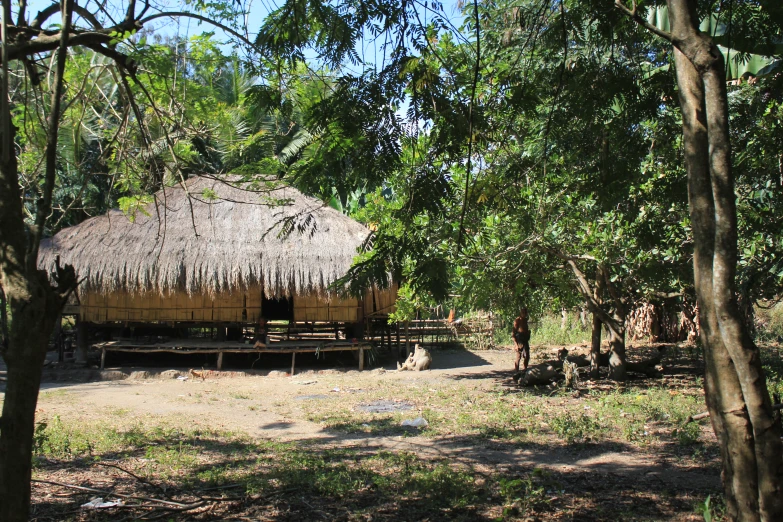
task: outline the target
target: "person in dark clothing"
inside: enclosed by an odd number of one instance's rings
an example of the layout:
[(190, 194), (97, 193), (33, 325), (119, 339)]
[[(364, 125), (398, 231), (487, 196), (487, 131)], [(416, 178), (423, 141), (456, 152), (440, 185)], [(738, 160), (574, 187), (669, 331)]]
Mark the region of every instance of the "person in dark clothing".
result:
[(529, 342), (531, 334), (528, 323), (528, 312), (526, 308), (522, 308), (519, 315), (515, 320), (513, 326), (513, 331), (512, 335), (516, 354), (515, 365), (515, 371), (519, 371), (520, 367), (520, 361), (524, 361), (522, 371), (526, 371), (529, 363), (530, 355), (530, 349)]

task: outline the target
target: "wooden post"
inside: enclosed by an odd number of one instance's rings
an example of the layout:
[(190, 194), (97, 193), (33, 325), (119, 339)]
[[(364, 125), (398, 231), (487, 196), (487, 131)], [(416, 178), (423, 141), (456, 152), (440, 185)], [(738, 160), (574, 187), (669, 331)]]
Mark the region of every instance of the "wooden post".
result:
[(295, 373), (295, 363), (296, 351), (292, 352), (291, 374), (292, 377)]
[(405, 321), (405, 328), (406, 348), (406, 352), (405, 354), (407, 358), (407, 356), (410, 352), (410, 340), (409, 325), (409, 321)]
[(105, 346), (102, 350), (101, 356), (100, 369), (103, 370), (105, 366), (106, 348), (105, 350)]
[(399, 322), (395, 322), (396, 328), (396, 337), (397, 353), (399, 354), (401, 350), (401, 344), (400, 327)]
[(79, 317), (77, 320), (77, 344), (75, 352), (75, 364), (87, 364), (87, 359), (88, 341), (87, 339), (88, 331), (86, 323)]
[(59, 315), (57, 319), (56, 326), (56, 346), (58, 353), (58, 362), (62, 363), (64, 360), (65, 343), (64, 334), (62, 326), (62, 315)]
[(364, 366), (364, 348), (360, 346), (359, 349), (359, 370), (363, 372)]
[(217, 370), (222, 370), (223, 358), (223, 353), (221, 350), (219, 353), (218, 351), (217, 366)]

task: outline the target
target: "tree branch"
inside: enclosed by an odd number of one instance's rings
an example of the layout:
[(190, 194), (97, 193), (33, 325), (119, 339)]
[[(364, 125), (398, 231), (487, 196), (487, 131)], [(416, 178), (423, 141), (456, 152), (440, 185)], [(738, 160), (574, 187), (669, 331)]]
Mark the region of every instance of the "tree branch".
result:
[(469, 133), (468, 152), (466, 170), (465, 193), (463, 199), (457, 243), (457, 250), (459, 251), (461, 247), (464, 230), (464, 224), (470, 187), (470, 179), (472, 167), (472, 159), (474, 136), (474, 117), (476, 94), (479, 77), (480, 68), (481, 48), (480, 20), (478, 6), (478, 0), (474, 0), (474, 7), (476, 30), (476, 59), (468, 118)]
[(661, 30), (651, 24), (637, 13), (637, 7), (636, 0), (632, 0), (632, 9), (628, 9), (623, 3), (622, 0), (615, 0), (615, 7), (641, 26), (660, 37), (672, 43), (675, 43), (675, 39), (671, 34)]
[(51, 210), (53, 193), (56, 176), (56, 168), (57, 146), (65, 68), (67, 59), (68, 39), (72, 19), (74, 0), (64, 0), (62, 7), (62, 17), (63, 21), (60, 46), (58, 50), (50, 112), (47, 123), (46, 146), (45, 155), (46, 159), (45, 176), (42, 196), (38, 203), (34, 227), (32, 227), (32, 236), (28, 249), (27, 264), (29, 273), (35, 273), (37, 266), (38, 251), (45, 224)]
[(258, 49), (258, 47), (244, 36), (238, 32), (223, 24), (204, 16), (192, 13), (184, 12), (164, 12), (160, 13), (157, 13), (136, 21), (137, 24), (142, 26), (147, 23), (155, 19), (166, 17), (181, 17), (192, 18), (212, 25), (239, 39), (244, 43), (254, 49)]
[[(565, 261), (566, 265), (570, 267), (575, 276), (578, 290), (584, 299), (589, 310), (597, 316), (611, 330), (618, 335), (622, 328), (616, 319), (610, 315), (601, 307), (589, 282), (586, 276), (576, 263), (576, 260), (580, 258), (592, 258), (592, 256), (572, 256), (550, 247), (542, 245), (539, 248)], [(605, 270), (599, 262), (599, 276), (603, 277), (608, 285), (608, 279), (605, 275)], [(616, 294), (612, 294), (614, 299)]]
[(30, 25), (31, 28), (36, 29), (40, 29), (43, 23), (44, 22), (53, 15), (60, 10), (60, 3), (54, 3), (46, 8), (38, 12), (36, 16)]
[(17, 18), (17, 25), (20, 26), (26, 23), (25, 16), (26, 16), (27, 0), (20, 0), (18, 13)]

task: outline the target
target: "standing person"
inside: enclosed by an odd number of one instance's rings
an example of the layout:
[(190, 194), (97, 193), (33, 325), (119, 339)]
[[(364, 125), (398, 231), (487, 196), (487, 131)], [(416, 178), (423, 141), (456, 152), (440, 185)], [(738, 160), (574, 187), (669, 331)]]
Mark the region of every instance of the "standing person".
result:
[(522, 359), (524, 365), (522, 370), (526, 371), (529, 363), (530, 355), (530, 351), (529, 342), (531, 335), (528, 323), (528, 313), (527, 308), (522, 308), (519, 314), (513, 324), (513, 331), (512, 335), (514, 343), (516, 355), (515, 366), (515, 371), (519, 371), (520, 361)]

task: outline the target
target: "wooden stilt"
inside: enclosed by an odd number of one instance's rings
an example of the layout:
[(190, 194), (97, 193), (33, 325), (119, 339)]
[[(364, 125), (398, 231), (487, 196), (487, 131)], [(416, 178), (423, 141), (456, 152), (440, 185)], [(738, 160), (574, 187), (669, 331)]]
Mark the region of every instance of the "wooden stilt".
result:
[(292, 377), (295, 373), (295, 362), (296, 352), (293, 352), (292, 355), (291, 371), (291, 375)]
[(359, 370), (362, 371), (364, 370), (364, 350), (361, 346), (359, 349)]
[(218, 353), (217, 362), (217, 370), (222, 370), (223, 358), (223, 353), (222, 351)]
[(106, 349), (104, 347), (102, 350), (101, 356), (100, 369), (103, 370), (105, 366)]

